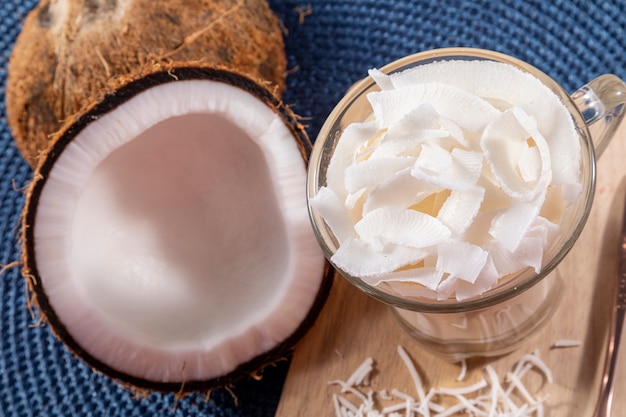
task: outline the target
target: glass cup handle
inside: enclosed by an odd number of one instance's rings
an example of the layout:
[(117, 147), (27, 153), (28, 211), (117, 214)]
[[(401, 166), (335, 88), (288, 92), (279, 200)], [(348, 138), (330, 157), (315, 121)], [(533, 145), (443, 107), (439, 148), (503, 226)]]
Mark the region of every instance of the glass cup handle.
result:
[(589, 129), (594, 146), (596, 157), (601, 155), (610, 141), (623, 118), (626, 113), (626, 83), (616, 76), (611, 74), (606, 74), (596, 78), (576, 91), (571, 97), (573, 101), (581, 113)]

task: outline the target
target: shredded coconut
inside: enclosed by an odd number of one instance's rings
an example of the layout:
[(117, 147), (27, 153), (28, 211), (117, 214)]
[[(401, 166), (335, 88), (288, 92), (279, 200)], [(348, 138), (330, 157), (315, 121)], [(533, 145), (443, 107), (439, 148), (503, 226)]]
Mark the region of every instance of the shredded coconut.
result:
[(464, 380), (467, 373), (467, 368), (468, 368), (466, 359), (462, 359), (460, 362), (460, 372), (458, 376), (457, 377), (457, 381), (459, 381), (459, 382)]
[(573, 340), (561, 339), (563, 340), (558, 340), (553, 343), (552, 348), (566, 348), (577, 347), (581, 346), (581, 341), (577, 340)]
[[(543, 417), (545, 413), (545, 404), (548, 395), (539, 396), (525, 385), (524, 378), (528, 372), (534, 371), (540, 374), (549, 384), (553, 383), (552, 372), (540, 358), (538, 351), (523, 356), (502, 380), (491, 365), (484, 366), (484, 377), (478, 381), (461, 387), (436, 387), (426, 390), (413, 361), (402, 346), (398, 346), (397, 352), (404, 364), (414, 384), (416, 395), (414, 396), (396, 389), (364, 390), (369, 383), (369, 375), (374, 369), (374, 359), (368, 358), (360, 365), (346, 381), (331, 381), (330, 384), (342, 386), (340, 393), (333, 394), (333, 404), (336, 417), (445, 417), (459, 415), (475, 417)], [(466, 370), (466, 363), (462, 362), (462, 367)]]

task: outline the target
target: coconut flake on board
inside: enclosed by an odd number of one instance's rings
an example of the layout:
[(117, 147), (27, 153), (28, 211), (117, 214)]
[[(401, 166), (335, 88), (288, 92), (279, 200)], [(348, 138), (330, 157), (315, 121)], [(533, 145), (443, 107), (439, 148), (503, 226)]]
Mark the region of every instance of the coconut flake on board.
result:
[[(375, 371), (375, 360), (369, 357), (345, 380), (332, 380), (327, 384), (340, 386), (340, 392), (332, 394), (335, 417), (401, 417), (433, 416), (442, 417), (460, 415), (483, 416), (539, 417), (545, 415), (547, 394), (539, 396), (540, 392), (533, 392), (524, 382), (525, 376), (532, 371), (538, 374), (549, 385), (554, 383), (552, 371), (540, 357), (537, 351), (523, 356), (502, 379), (490, 364), (483, 368), (483, 376), (477, 381), (466, 385), (450, 387), (443, 386), (427, 388), (424, 384), (419, 372), (410, 356), (402, 346), (397, 346), (397, 353), (404, 364), (413, 384), (414, 393), (410, 394), (394, 388), (390, 390), (384, 388), (377, 390), (371, 388), (371, 373)], [(463, 360), (460, 364), (460, 372), (457, 382), (463, 382), (467, 369), (467, 363)]]
[(567, 348), (580, 347), (582, 343), (580, 340), (562, 339), (555, 341), (551, 347), (554, 348)]
[[(563, 216), (580, 191), (580, 144), (571, 118), (555, 94), (534, 77), (507, 64), (482, 61), (441, 61), (389, 75), (373, 69), (369, 73), (382, 90), (367, 95), (373, 112), (371, 121), (349, 125), (339, 140), (327, 170), (327, 183), (312, 200), (312, 207), (323, 206), (318, 212), (335, 234), (339, 247), (331, 260), (340, 270), (371, 285), (382, 285), (401, 296), (440, 299), (454, 296), (460, 300), (478, 296), (496, 285), (500, 278), (529, 267), (539, 272), (542, 266), (543, 254), (558, 235)], [(333, 210), (325, 209), (324, 201), (331, 201)]]

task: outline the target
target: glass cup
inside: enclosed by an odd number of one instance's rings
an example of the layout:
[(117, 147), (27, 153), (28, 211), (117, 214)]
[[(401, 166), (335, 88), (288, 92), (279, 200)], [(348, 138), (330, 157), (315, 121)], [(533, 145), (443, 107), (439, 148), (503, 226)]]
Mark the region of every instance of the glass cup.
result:
[[(613, 136), (626, 110), (626, 83), (612, 75), (604, 75), (595, 79), (570, 95), (552, 79), (527, 63), (497, 52), (468, 48), (447, 48), (418, 53), (401, 59), (381, 68), (382, 73), (391, 73), (441, 60), (462, 59), (499, 61), (516, 67), (535, 76), (555, 93), (569, 111), (578, 133), (582, 151), (581, 166), (581, 178), (582, 192), (563, 218), (560, 236), (545, 250), (540, 274), (528, 268), (501, 279), (495, 287), (479, 296), (461, 301), (452, 298), (441, 300), (422, 298), (405, 298), (379, 287), (370, 286), (359, 278), (346, 273), (335, 266), (338, 272), (361, 291), (390, 306), (396, 319), (409, 334), (431, 352), (450, 361), (456, 361), (475, 356), (495, 356), (509, 353), (546, 322), (557, 308), (563, 284), (554, 270), (575, 243), (581, 232), (591, 209), (595, 185), (596, 160)], [(365, 95), (379, 89), (369, 76), (354, 85), (337, 105), (325, 122), (315, 142), (309, 164), (307, 192), (310, 200), (326, 182), (326, 173), (330, 159), (344, 129), (352, 123), (364, 121), (371, 117), (372, 110)], [(332, 232), (314, 208), (309, 206), (311, 220), (320, 245), (329, 261), (339, 245)]]

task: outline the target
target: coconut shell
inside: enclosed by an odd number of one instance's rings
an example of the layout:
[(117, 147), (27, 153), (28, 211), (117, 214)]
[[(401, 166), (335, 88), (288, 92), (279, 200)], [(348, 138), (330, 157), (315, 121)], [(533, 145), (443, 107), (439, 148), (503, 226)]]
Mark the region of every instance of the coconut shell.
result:
[(79, 112), (85, 105), (120, 83), (119, 79), (154, 65), (177, 63), (211, 64), (245, 74), (279, 93), (285, 88), (286, 62), (281, 24), (264, 0), (43, 0), (28, 14), (11, 56), (6, 89), (6, 109), (9, 123), (18, 147), (31, 166), (36, 166), (39, 154), (47, 147), (50, 135), (57, 131), (65, 120)]
[(27, 190), (25, 207), (22, 216), (22, 274), (27, 282), (30, 307), (37, 310), (40, 321), (50, 326), (52, 333), (75, 355), (90, 366), (93, 370), (110, 378), (126, 388), (139, 392), (174, 392), (182, 395), (197, 391), (209, 391), (216, 388), (230, 385), (247, 376), (260, 377), (264, 368), (289, 357), (294, 346), (307, 332), (314, 323), (326, 301), (333, 282), (334, 271), (326, 261), (319, 289), (304, 319), (290, 336), (264, 353), (240, 365), (230, 373), (208, 380), (188, 380), (177, 382), (160, 382), (131, 376), (120, 369), (113, 369), (85, 350), (68, 331), (63, 321), (59, 318), (50, 302), (38, 268), (35, 249), (36, 214), (42, 192), (52, 169), (65, 148), (91, 123), (136, 95), (156, 85), (187, 80), (208, 80), (222, 82), (239, 88), (250, 93), (274, 110), (292, 133), (302, 157), (302, 162), (306, 167), (312, 147), (303, 125), (299, 122), (299, 118), (272, 91), (245, 75), (223, 68), (205, 65), (186, 66), (182, 64), (156, 64), (143, 68), (137, 72), (120, 77), (107, 93), (100, 94), (99, 98), (90, 101), (80, 113), (67, 120), (61, 128), (51, 137), (49, 147), (42, 152), (32, 180)]

